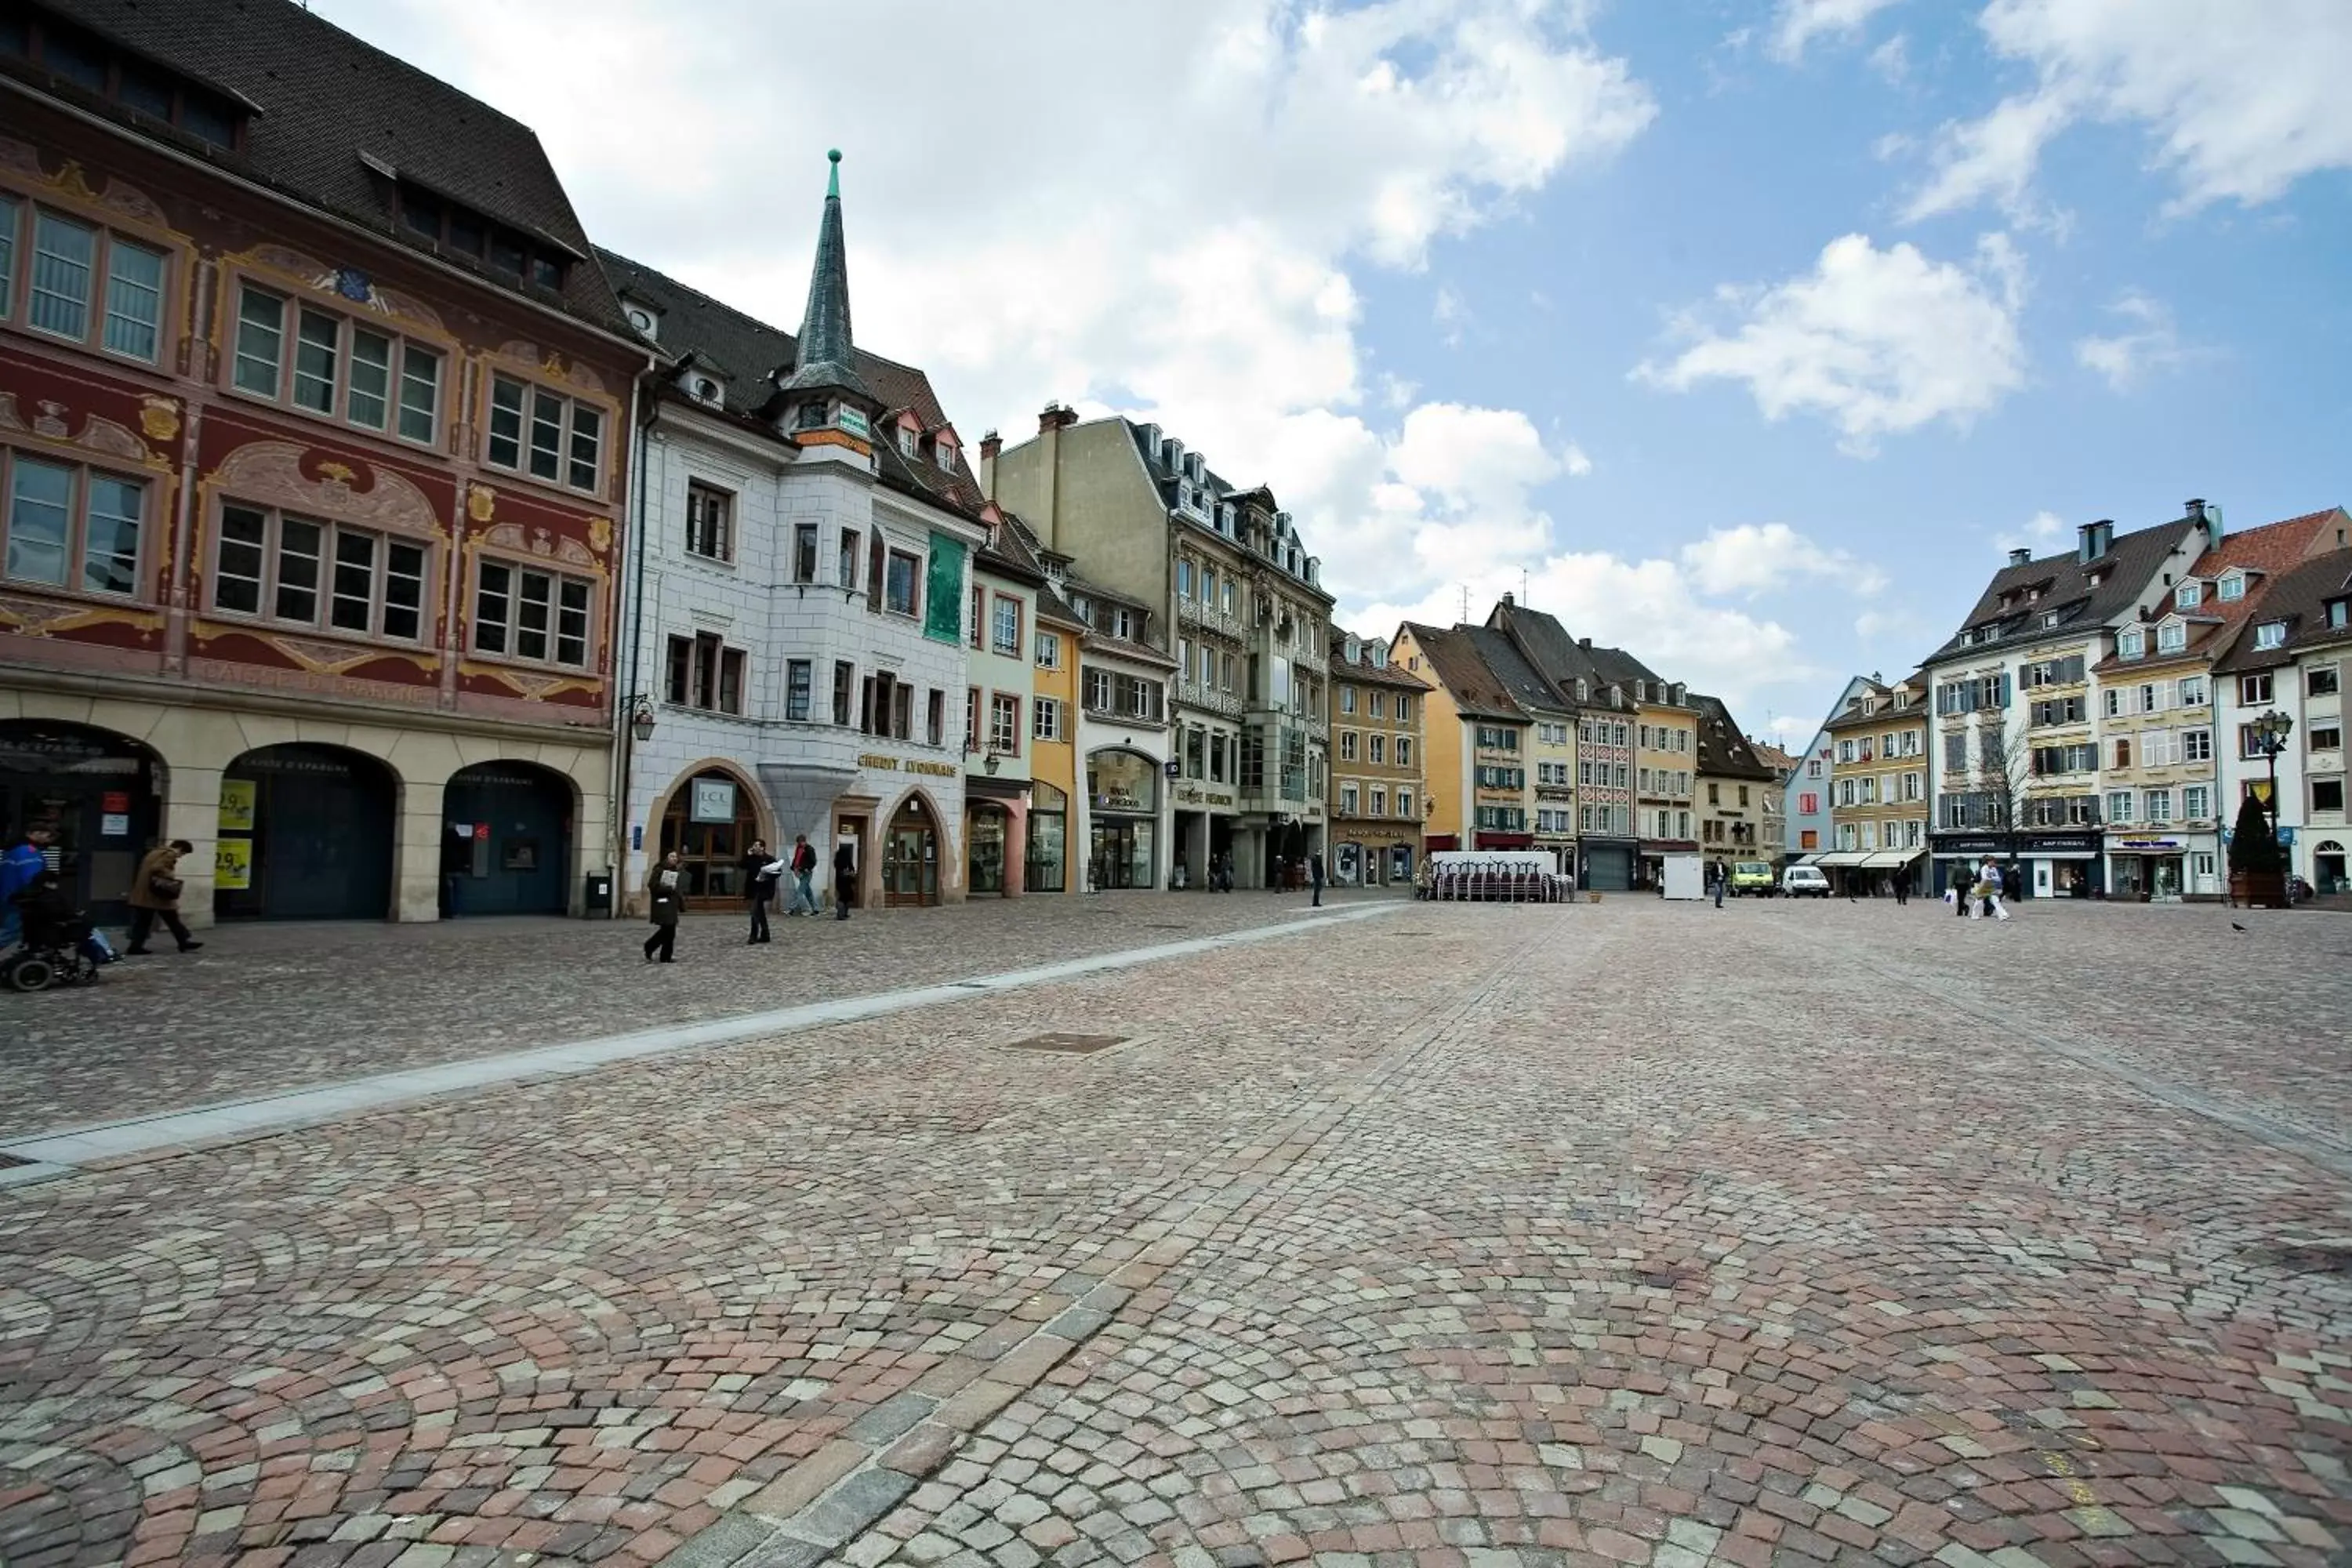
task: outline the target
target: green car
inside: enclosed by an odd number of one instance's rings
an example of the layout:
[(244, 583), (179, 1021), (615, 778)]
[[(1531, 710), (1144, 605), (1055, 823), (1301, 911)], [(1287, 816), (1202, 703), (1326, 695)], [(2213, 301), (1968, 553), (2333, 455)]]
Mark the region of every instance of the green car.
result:
[(1770, 863), (1759, 861), (1737, 862), (1732, 867), (1729, 882), (1730, 890), (1734, 896), (1749, 895), (1770, 896), (1777, 891), (1777, 883)]

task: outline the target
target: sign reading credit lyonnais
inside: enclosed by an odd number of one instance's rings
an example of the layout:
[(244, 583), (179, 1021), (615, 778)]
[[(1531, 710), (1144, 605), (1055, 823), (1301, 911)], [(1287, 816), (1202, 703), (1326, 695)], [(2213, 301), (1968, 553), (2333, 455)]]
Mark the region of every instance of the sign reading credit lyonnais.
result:
[(935, 777), (957, 777), (959, 771), (953, 765), (920, 759), (901, 759), (879, 753), (863, 753), (856, 758), (857, 765), (863, 768), (883, 771), (898, 771)]

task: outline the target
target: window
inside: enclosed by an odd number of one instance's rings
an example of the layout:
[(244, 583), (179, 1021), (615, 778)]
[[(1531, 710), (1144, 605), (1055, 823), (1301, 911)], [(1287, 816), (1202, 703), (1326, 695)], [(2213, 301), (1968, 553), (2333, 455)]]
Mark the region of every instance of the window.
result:
[(136, 595), (140, 586), (140, 551), (146, 491), (144, 484), (79, 466), (51, 464), (0, 448), (7, 471), (5, 563), (5, 578), (89, 593), (123, 595)]
[(1369, 793), (1370, 815), (1376, 817), (1386, 816), (1387, 799), (1387, 790), (1381, 786), (1372, 786)]
[(1345, 783), (1340, 787), (1340, 813), (1345, 816), (1355, 816), (1358, 810), (1359, 794), (1358, 785), (1353, 783)]
[(1813, 793), (1804, 792), (1800, 794), (1798, 808), (1801, 815), (1816, 815), (1821, 811), (1820, 795)]
[(1023, 647), (1022, 605), (1016, 597), (999, 594), (993, 599), (991, 640), (992, 652), (1017, 659)]
[(2232, 602), (2242, 599), (2244, 594), (2245, 583), (2243, 575), (2233, 572), (2221, 579), (2218, 584), (2217, 596), (2221, 601)]
[(2201, 728), (2180, 731), (2176, 737), (2179, 760), (2182, 762), (2210, 762), (2212, 757), (2212, 736), (2210, 731)]
[(977, 752), (981, 750), (980, 731), (980, 689), (973, 687), (967, 689), (967, 707), (964, 731), (964, 748), (967, 752)]
[(1108, 712), (1112, 710), (1112, 681), (1109, 672), (1089, 667), (1083, 671), (1083, 695), (1085, 707), (1092, 711)]
[(2145, 635), (2137, 629), (2119, 634), (2117, 639), (2117, 653), (2119, 658), (2128, 660), (2139, 659), (2145, 653)]
[(724, 647), (717, 635), (700, 632), (691, 637), (673, 636), (668, 638), (667, 700), (671, 705), (732, 714), (741, 714), (744, 685), (745, 655), (742, 650)]
[[(223, 508), (214, 573), (213, 608), (219, 612), (404, 641), (417, 641), (422, 634), (427, 552), (421, 544), (230, 502)], [(585, 664), (584, 634), (579, 662)]]
[(2172, 819), (2172, 794), (2168, 789), (2153, 789), (2146, 792), (2146, 811), (2145, 821), (2152, 825), (2168, 824)]
[(2127, 737), (2115, 739), (2113, 742), (2113, 761), (2111, 764), (2114, 768), (2124, 769), (2132, 766), (2132, 741)]
[(2182, 815), (2185, 819), (2193, 822), (2207, 820), (2211, 816), (2210, 785), (2192, 785), (2182, 789)]
[(817, 525), (811, 523), (795, 524), (793, 536), (792, 582), (803, 584), (814, 584), (817, 579), (819, 543), (819, 532)]
[(964, 620), (968, 646), (976, 650), (982, 648), (987, 618), (986, 614), (987, 590), (980, 583), (974, 582), (970, 588), (968, 611)]
[(2175, 622), (2169, 622), (2158, 626), (2158, 647), (2161, 652), (2179, 652), (2186, 648), (2186, 628), (2184, 625)]
[(989, 742), (991, 750), (1001, 755), (1018, 755), (1020, 752), (1022, 699), (1016, 695), (992, 693), (991, 697)]
[(2306, 695), (2314, 698), (2338, 694), (2340, 689), (2339, 668), (2334, 664), (2311, 668), (2306, 671), (2305, 679)]
[(1182, 599), (1190, 601), (1194, 597), (1193, 580), (1193, 565), (1190, 558), (1180, 558), (1177, 566), (1176, 579), (1178, 595)]
[(689, 481), (687, 499), (687, 552), (720, 562), (733, 561), (733, 539), (731, 524), (732, 497), (727, 492), (697, 481)]
[(1355, 762), (1359, 755), (1359, 736), (1356, 731), (1344, 730), (1339, 732), (1339, 757), (1342, 762)]
[[(305, 304), (294, 309), (282, 298), (247, 283), (241, 286), (231, 377), (234, 388), (372, 431), (395, 433), (403, 439), (430, 446), (436, 440), (441, 353), (348, 321), (340, 315)], [(293, 352), (289, 362), (286, 352), (289, 309), (293, 318)]]
[(918, 614), (917, 586), (919, 575), (919, 562), (912, 553), (893, 549), (887, 552), (884, 589), (884, 606), (889, 613), (911, 617)]
[(2328, 812), (2341, 813), (2345, 806), (2345, 780), (2340, 776), (2313, 778), (2310, 782), (2311, 810), (2315, 813)]
[(1038, 668), (1047, 669), (1059, 669), (1061, 666), (1061, 639), (1059, 634), (1041, 629), (1036, 633), (1034, 660)]
[(945, 692), (934, 687), (928, 693), (926, 710), (926, 738), (929, 744), (934, 747), (944, 746), (944, 710)]
[(788, 721), (805, 721), (809, 719), (812, 695), (812, 662), (804, 658), (788, 659), (787, 671), (785, 717)]
[(1339, 689), (1339, 711), (1344, 714), (1352, 715), (1358, 711), (1358, 697), (1357, 690), (1353, 686), (1342, 685)]
[(604, 415), (593, 405), (499, 374), (493, 376), (487, 457), (489, 465), (515, 471), (547, 482), (593, 492), (601, 488), (601, 454)]
[(2352, 624), (2352, 599), (2337, 598), (2326, 601), (2323, 613), (2324, 623), (2329, 627), (2341, 628)]
[(2273, 677), (2268, 673), (2244, 675), (2240, 678), (2240, 700), (2242, 704), (2250, 706), (2267, 704), (2273, 700)]
[[(589, 661), (589, 624), (593, 585), (587, 580), (486, 559), (478, 566), (473, 636), (477, 652), (583, 668)], [(740, 705), (724, 710), (740, 712)]]
[[(165, 260), (164, 254), (46, 209), (34, 208), (24, 321), (35, 331), (88, 345), (96, 328), (97, 346), (106, 352), (152, 363), (159, 360)], [(19, 203), (0, 199), (0, 317), (11, 313)], [(94, 294), (96, 279), (105, 279), (103, 296)]]
[(854, 589), (856, 585), (856, 572), (860, 535), (856, 530), (845, 530), (840, 534), (836, 564), (836, 584), (845, 589)]
[(2200, 675), (2182, 678), (2177, 684), (2177, 706), (2184, 709), (2205, 706), (2208, 700), (2207, 679)]
[(1410, 737), (1399, 736), (1394, 739), (1394, 765), (1401, 769), (1411, 767), (1412, 743)]
[(2240, 756), (2243, 758), (2257, 758), (2267, 757), (2270, 753), (2255, 725), (2248, 723), (2239, 725)]
[(1369, 734), (1367, 742), (1367, 761), (1373, 765), (1385, 765), (1386, 735), (1378, 732)]
[(2107, 795), (2107, 816), (2109, 823), (2125, 824), (2132, 821), (2135, 800), (2134, 792), (2127, 790), (2110, 791)]
[(2201, 586), (2194, 578), (2179, 584), (2175, 591), (2174, 603), (2179, 608), (2194, 608), (2200, 603)]
[(2315, 723), (2306, 731), (2306, 743), (2308, 751), (2316, 752), (2340, 750), (2342, 746), (2342, 731), (2339, 722)]
[(833, 723), (846, 728), (852, 721), (851, 707), (853, 688), (855, 683), (854, 666), (849, 660), (836, 660), (834, 667), (833, 706)]
[(2283, 621), (2269, 621), (2256, 626), (2254, 647), (2258, 649), (2273, 649), (2283, 646), (2286, 637), (2286, 626)]
[(1399, 788), (1395, 793), (1395, 813), (1398, 817), (1409, 819), (1413, 817), (1413, 792), (1408, 788)]
[[(1058, 742), (1066, 739), (1063, 702), (1055, 699), (1038, 697), (1033, 702), (1034, 718), (1033, 735), (1034, 740), (1041, 742)], [(1198, 731), (1193, 733), (1197, 741)]]
[(1375, 689), (1367, 694), (1368, 711), (1370, 716), (1375, 718), (1381, 718), (1385, 716), (1385, 693)]

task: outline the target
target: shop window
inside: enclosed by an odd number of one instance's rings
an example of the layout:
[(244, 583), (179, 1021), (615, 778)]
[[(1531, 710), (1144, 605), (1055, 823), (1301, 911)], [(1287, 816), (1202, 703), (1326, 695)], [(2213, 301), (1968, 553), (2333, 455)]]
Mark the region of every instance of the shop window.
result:
[(261, 508), (231, 503), (223, 506), (214, 563), (212, 607), (218, 613), (406, 642), (420, 640), (429, 555), (423, 544)]
[(128, 597), (138, 593), (147, 487), (142, 483), (82, 466), (50, 463), (0, 447), (0, 465), (5, 465), (7, 503), (0, 554), (7, 581)]

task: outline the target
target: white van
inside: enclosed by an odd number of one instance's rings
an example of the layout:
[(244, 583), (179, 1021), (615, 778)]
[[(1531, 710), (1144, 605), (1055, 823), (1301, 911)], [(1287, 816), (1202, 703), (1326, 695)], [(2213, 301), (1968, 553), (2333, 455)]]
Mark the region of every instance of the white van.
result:
[(1827, 899), (1831, 893), (1830, 884), (1824, 874), (1816, 867), (1810, 865), (1799, 865), (1787, 868), (1782, 876), (1781, 891), (1784, 896), (1792, 897), (1814, 896)]

